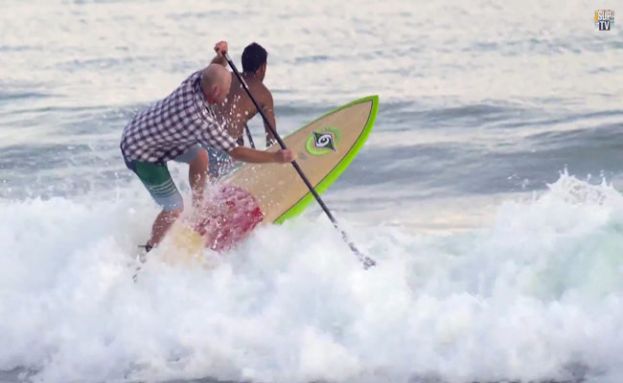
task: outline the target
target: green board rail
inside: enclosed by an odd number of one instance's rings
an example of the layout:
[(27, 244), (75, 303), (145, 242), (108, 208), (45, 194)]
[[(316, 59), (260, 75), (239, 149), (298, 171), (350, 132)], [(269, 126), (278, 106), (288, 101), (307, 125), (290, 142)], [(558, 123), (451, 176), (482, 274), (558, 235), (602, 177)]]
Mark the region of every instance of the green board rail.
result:
[[(365, 127), (346, 154), (327, 175), (314, 186), (314, 189), (320, 194), (324, 193), (340, 176), (352, 162), (362, 148), (373, 128), (378, 110), (379, 99), (378, 95), (373, 95), (361, 98), (339, 107), (327, 113), (306, 125), (309, 125), (329, 115), (333, 114), (351, 106), (364, 103), (371, 102), (370, 112)], [(274, 223), (282, 223), (301, 214), (312, 201), (314, 201), (314, 197), (311, 192), (307, 192), (304, 196), (291, 207), (281, 215), (275, 219)]]

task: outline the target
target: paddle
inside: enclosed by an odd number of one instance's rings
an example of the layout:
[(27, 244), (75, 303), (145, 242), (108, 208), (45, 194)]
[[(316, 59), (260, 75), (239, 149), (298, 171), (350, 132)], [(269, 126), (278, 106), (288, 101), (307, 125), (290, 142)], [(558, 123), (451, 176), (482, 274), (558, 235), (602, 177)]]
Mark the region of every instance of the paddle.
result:
[(249, 128), (246, 122), (244, 126), (248, 141), (249, 141), (250, 146), (254, 149), (255, 149), (255, 145)]
[[(358, 259), (363, 265), (364, 269), (374, 266), (376, 262), (359, 251), (355, 245), (349, 238), (345, 231), (340, 228), (337, 221), (305, 175), (296, 161), (290, 162), (309, 190), (321, 207), (334, 226), (340, 233), (343, 239), (348, 245), (351, 250)], [(287, 149), (285, 144), (274, 128), (270, 123), (262, 109), (253, 96), (243, 78), (228, 54), (226, 53), (223, 55), (236, 76), (258, 111), (262, 117), (266, 125), (277, 142), (282, 149)]]

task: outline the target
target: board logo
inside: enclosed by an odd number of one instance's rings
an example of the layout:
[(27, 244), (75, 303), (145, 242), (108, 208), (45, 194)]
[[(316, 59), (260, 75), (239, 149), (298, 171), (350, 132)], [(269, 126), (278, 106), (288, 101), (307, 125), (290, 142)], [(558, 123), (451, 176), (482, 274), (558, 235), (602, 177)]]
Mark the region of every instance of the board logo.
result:
[(606, 9), (595, 10), (594, 17), (594, 22), (597, 29), (601, 31), (609, 31), (614, 24), (614, 14), (615, 14), (614, 10)]
[(306, 144), (306, 151), (313, 155), (324, 155), (328, 153), (336, 151), (341, 137), (340, 132), (337, 128), (331, 127), (327, 127), (318, 131), (314, 131), (308, 138)]

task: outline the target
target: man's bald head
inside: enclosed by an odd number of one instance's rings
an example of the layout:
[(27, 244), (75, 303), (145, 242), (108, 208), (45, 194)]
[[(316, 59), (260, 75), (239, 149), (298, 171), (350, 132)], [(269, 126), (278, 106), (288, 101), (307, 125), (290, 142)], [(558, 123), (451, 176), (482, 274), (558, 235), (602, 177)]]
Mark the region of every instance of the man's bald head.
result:
[(202, 71), (201, 80), (201, 86), (204, 96), (208, 103), (222, 103), (228, 95), (232, 80), (230, 72), (223, 66), (218, 64), (210, 64)]

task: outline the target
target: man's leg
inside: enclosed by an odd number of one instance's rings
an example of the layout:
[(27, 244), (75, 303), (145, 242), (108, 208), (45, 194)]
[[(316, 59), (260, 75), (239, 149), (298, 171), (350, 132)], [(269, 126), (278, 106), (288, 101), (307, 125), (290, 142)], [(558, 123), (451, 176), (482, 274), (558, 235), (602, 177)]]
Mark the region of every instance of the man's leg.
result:
[(146, 246), (150, 248), (157, 246), (171, 226), (183, 212), (183, 199), (176, 187), (165, 164), (141, 162), (134, 161), (129, 164), (130, 169), (134, 171), (141, 180), (153, 198), (163, 209), (156, 218), (152, 226), (151, 238), (147, 242)]
[(191, 187), (193, 206), (196, 207), (200, 206), (203, 200), (204, 193), (207, 180), (208, 172), (209, 159), (207, 151), (204, 149), (199, 149), (195, 157), (189, 164), (189, 182)]
[(183, 211), (183, 209), (178, 209), (174, 210), (164, 210), (159, 213), (154, 222), (152, 226), (151, 237), (148, 241), (146, 245), (150, 248), (157, 246), (161, 241), (166, 233), (172, 225), (179, 217)]
[(208, 175), (209, 161), (208, 152), (199, 145), (194, 145), (175, 159), (175, 161), (185, 163), (189, 165), (189, 182), (192, 192), (192, 199), (194, 207), (200, 206), (203, 198), (206, 183)]

